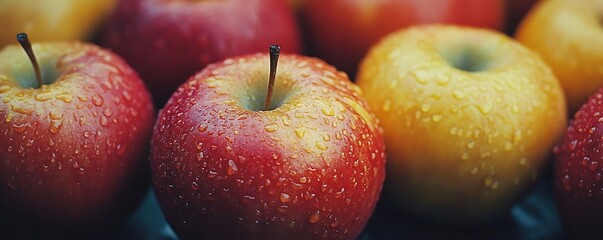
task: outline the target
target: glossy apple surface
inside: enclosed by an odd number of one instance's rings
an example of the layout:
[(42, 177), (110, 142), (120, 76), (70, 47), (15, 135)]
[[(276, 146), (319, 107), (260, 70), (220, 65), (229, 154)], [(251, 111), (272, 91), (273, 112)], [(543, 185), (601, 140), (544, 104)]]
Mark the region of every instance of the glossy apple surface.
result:
[(550, 66), (562, 85), (568, 102), (569, 112), (573, 113), (577, 111), (597, 89), (603, 86), (603, 37), (603, 1), (586, 0), (582, 1), (565, 1), (553, 0), (551, 1), (542, 1), (536, 5), (520, 25), (516, 37), (524, 45), (539, 53), (545, 61)]
[(505, 12), (504, 0), (425, 0), (421, 1), (411, 0), (391, 0), (369, 1), (332, 0), (328, 1), (318, 0), (306, 0), (304, 4), (305, 21), (308, 31), (309, 46), (316, 52), (314, 54), (350, 74), (354, 75), (361, 59), (366, 53), (370, 46), (386, 35), (401, 28), (419, 24), (438, 23), (449, 23), (499, 29), (503, 27)]
[(106, 19), (107, 16), (114, 7), (116, 0), (54, 0), (50, 1), (46, 0), (41, 1), (37, 0), (0, 0), (0, 21), (2, 24), (2, 31), (0, 31), (0, 48), (6, 45), (15, 43), (15, 35), (20, 32), (28, 32), (31, 36), (33, 41), (54, 41), (85, 40), (89, 39)]
[(555, 168), (555, 175), (556, 198), (561, 220), (572, 237), (587, 239), (603, 239), (603, 155), (602, 151), (603, 125), (603, 90), (599, 89), (590, 99), (575, 115), (575, 119), (571, 123), (565, 134), (562, 143), (554, 149), (557, 157)]
[(388, 159), (388, 177), (386, 188), (400, 208), (407, 212), (426, 218), (457, 224), (476, 224), (503, 213), (522, 197), (537, 178), (546, 158), (565, 126), (566, 119), (565, 104), (562, 91), (552, 72), (537, 55), (504, 35), (488, 30), (446, 25), (429, 25), (400, 31), (389, 36), (372, 48), (362, 63), (357, 81), (384, 128)]
[(385, 160), (383, 139), (376, 118), (369, 111), (359, 89), (351, 83), (345, 74), (317, 59), (293, 55), (281, 55), (271, 110), (259, 111), (266, 95), (269, 64), (268, 54), (257, 54), (223, 61), (207, 67), (180, 87), (160, 113), (153, 137), (151, 159), (153, 182), (158, 199), (169, 222), (181, 238), (252, 239), (351, 239), (357, 237), (367, 222), (379, 197), (385, 175)]
[(97, 229), (121, 223), (139, 201), (147, 187), (149, 174), (146, 159), (154, 116), (150, 95), (136, 73), (120, 58), (114, 54), (98, 47), (82, 43), (49, 43), (32, 45), (43, 73), (45, 85), (38, 87), (31, 63), (23, 49), (17, 45), (8, 46), (0, 52), (0, 180), (0, 208), (4, 217), (11, 216), (11, 222), (23, 226), (50, 226), (77, 231), (83, 228)]
[(157, 106), (163, 106), (173, 92), (192, 75), (210, 63), (237, 55), (261, 52), (270, 44), (279, 43), (285, 52), (298, 52), (300, 48), (299, 34), (292, 10), (285, 0), (233, 0), (217, 1), (131, 0), (119, 2), (116, 10), (110, 19), (105, 38), (105, 44), (122, 56), (138, 71), (151, 90)]

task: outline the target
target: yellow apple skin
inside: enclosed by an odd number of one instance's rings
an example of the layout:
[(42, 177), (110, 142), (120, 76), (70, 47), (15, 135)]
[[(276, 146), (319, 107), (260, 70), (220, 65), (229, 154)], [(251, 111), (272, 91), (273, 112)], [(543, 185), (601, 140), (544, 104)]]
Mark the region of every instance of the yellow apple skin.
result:
[(2, 29), (0, 32), (0, 48), (6, 45), (16, 43), (15, 35), (21, 32), (28, 32), (33, 42), (48, 41), (88, 40), (95, 31), (100, 25), (114, 5), (117, 0), (0, 0), (0, 23), (2, 23)]
[(519, 26), (516, 37), (522, 44), (539, 53), (552, 69), (564, 89), (568, 104), (569, 114), (577, 111), (597, 89), (603, 86), (603, 0), (583, 0), (579, 1), (555, 0), (549, 1), (541, 1), (532, 10)]
[[(393, 198), (398, 207), (405, 211), (424, 218), (464, 225), (471, 225), (497, 216), (507, 210), (526, 193), (539, 174), (548, 154), (566, 126), (566, 109), (563, 93), (552, 72), (537, 55), (506, 36), (492, 31), (441, 25), (408, 28), (390, 35), (372, 48), (361, 64), (357, 81), (369, 104), (380, 120), (383, 128), (388, 159), (386, 189)], [(453, 66), (457, 66), (474, 71), (462, 70)]]

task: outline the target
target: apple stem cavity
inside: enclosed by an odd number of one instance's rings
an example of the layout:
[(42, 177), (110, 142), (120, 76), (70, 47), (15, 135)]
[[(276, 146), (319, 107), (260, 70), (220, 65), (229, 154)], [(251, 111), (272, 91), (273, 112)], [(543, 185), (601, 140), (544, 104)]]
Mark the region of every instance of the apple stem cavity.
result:
[(36, 59), (32, 46), (27, 34), (25, 33), (20, 33), (18, 34), (17, 35), (17, 40), (21, 45), (27, 54), (33, 66), (36, 75), (36, 79), (39, 87), (43, 85), (43, 81), (39, 65), (37, 60)]
[(275, 81), (278, 62), (278, 61), (280, 54), (280, 46), (278, 45), (271, 45), (269, 49), (270, 49), (270, 73), (267, 93), (264, 104), (264, 106), (263, 110), (265, 111), (269, 110), (270, 105), (273, 93), (274, 85)]

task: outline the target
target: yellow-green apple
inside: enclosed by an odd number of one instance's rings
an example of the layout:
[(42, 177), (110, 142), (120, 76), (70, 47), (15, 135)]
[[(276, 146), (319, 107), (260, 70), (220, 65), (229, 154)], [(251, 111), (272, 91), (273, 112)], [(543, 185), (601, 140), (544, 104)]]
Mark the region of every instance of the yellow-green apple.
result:
[(555, 148), (557, 159), (555, 166), (554, 184), (555, 182), (557, 204), (561, 219), (568, 231), (574, 238), (593, 239), (603, 239), (603, 146), (603, 115), (603, 89), (599, 89), (581, 109), (575, 114), (575, 118), (571, 123), (564, 136), (562, 143)]
[(535, 180), (555, 142), (563, 131), (566, 121), (565, 103), (562, 91), (551, 70), (536, 54), (504, 35), (490, 30), (448, 25), (429, 25), (409, 28), (390, 35), (373, 47), (362, 63), (357, 81), (364, 93), (370, 106), (381, 120), (387, 149), (388, 161), (388, 179), (386, 188), (400, 208), (415, 215), (440, 221), (471, 225), (499, 215), (521, 198)]
[(233, 0), (211, 1), (149, 0), (125, 0), (119, 2), (109, 21), (104, 43), (122, 56), (137, 70), (150, 89), (158, 106), (162, 106), (179, 85), (186, 81), (189, 77), (210, 63), (241, 54), (250, 54), (262, 51), (273, 42), (280, 42), (284, 51), (296, 52), (300, 50), (300, 38), (292, 10), (285, 0)]
[(146, 159), (152, 131), (154, 112), (150, 95), (136, 73), (120, 58), (111, 52), (89, 44), (55, 42), (33, 44), (33, 50), (39, 63), (40, 77), (39, 81), (30, 61), (22, 48), (17, 45), (9, 45), (0, 52), (0, 209), (3, 217), (10, 217), (10, 222), (27, 226), (35, 225), (72, 231), (104, 229), (120, 223), (135, 206), (142, 196), (149, 181), (149, 172)]
[(366, 53), (370, 46), (389, 33), (411, 25), (433, 23), (451, 23), (499, 29), (503, 27), (505, 12), (504, 0), (425, 0), (421, 1), (409, 0), (352, 1), (348, 0), (306, 0), (304, 4), (304, 17), (308, 32), (309, 45), (316, 55), (350, 74), (355, 74), (359, 62)]
[(263, 105), (267, 92), (269, 56), (265, 53), (232, 58), (210, 65), (187, 81), (170, 99), (159, 115), (152, 140), (151, 161), (152, 178), (158, 199), (169, 222), (179, 236), (185, 239), (205, 238), (226, 239), (352, 239), (358, 236), (372, 213), (380, 194), (385, 175), (385, 159), (382, 132), (375, 117), (368, 108), (358, 87), (352, 84), (345, 74), (317, 59), (295, 55), (282, 55), (280, 61), (272, 98), (267, 108)]
[(552, 69), (562, 86), (566, 95), (570, 114), (576, 112), (598, 88), (603, 87), (603, 43), (603, 1), (599, 0), (568, 1), (562, 0), (552, 0), (550, 1), (542, 1), (536, 5), (520, 25), (517, 31), (517, 39), (526, 46), (539, 53), (545, 61)]
[(0, 0), (0, 21), (2, 24), (2, 31), (0, 31), (0, 48), (8, 44), (14, 44), (14, 38), (17, 33), (22, 32), (27, 32), (32, 35), (35, 41), (61, 41), (84, 40), (90, 39), (104, 21), (116, 2), (115, 0), (88, 0), (84, 1), (78, 0), (17, 0)]

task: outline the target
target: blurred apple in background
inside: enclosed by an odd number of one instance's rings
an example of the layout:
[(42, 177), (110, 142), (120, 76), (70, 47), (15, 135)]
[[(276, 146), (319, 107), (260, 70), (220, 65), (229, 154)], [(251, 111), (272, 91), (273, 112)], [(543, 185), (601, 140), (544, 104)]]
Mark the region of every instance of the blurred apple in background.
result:
[(557, 0), (549, 0), (538, 3), (521, 23), (517, 31), (517, 39), (526, 46), (539, 53), (550, 66), (562, 85), (568, 102), (569, 113), (571, 114), (577, 111), (597, 89), (603, 86), (603, 0), (583, 0), (579, 1)]
[(555, 181), (557, 203), (561, 219), (572, 237), (583, 239), (603, 239), (603, 118), (603, 89), (599, 89), (590, 99), (576, 114), (567, 131), (561, 144), (555, 150), (557, 157), (555, 168)]
[(89, 40), (104, 21), (116, 2), (115, 0), (18, 0), (0, 0), (0, 22), (2, 26), (0, 33), (0, 48), (6, 45), (15, 43), (15, 35), (21, 32), (28, 32), (32, 37), (34, 41)]
[(387, 0), (372, 1), (351, 0), (306, 0), (304, 4), (304, 18), (308, 33), (309, 44), (314, 54), (353, 76), (361, 59), (366, 53), (370, 46), (389, 33), (402, 28), (417, 24), (436, 23), (451, 23), (491, 28), (501, 30), (504, 24), (505, 10), (504, 0)]
[(210, 63), (233, 56), (264, 51), (269, 44), (278, 43), (283, 46), (283, 52), (299, 52), (301, 47), (299, 31), (295, 22), (293, 11), (285, 0), (239, 0), (205, 1), (155, 0), (121, 0), (118, 4), (110, 19), (105, 37), (105, 44), (122, 56), (138, 71), (151, 90), (157, 106), (161, 107), (178, 86), (189, 77)]
[(380, 194), (385, 172), (385, 158), (382, 132), (374, 115), (369, 111), (358, 87), (352, 84), (345, 74), (317, 59), (293, 55), (283, 55), (280, 61), (272, 100), (267, 109), (262, 107), (267, 94), (269, 59), (267, 54), (256, 54), (227, 60), (209, 66), (182, 85), (170, 99), (159, 115), (152, 142), (151, 165), (154, 184), (158, 199), (169, 222), (182, 239), (353, 239), (358, 237), (372, 213)]
[(70, 232), (103, 230), (120, 225), (136, 206), (147, 188), (149, 172), (147, 164), (148, 149), (154, 118), (154, 111), (149, 93), (136, 73), (119, 57), (108, 51), (92, 45), (81, 43), (41, 43), (32, 45), (40, 67), (41, 85), (37, 80), (32, 64), (23, 49), (16, 45), (7, 46), (0, 53), (0, 137), (0, 218), (8, 218), (7, 223), (36, 230), (40, 228)]
[(364, 92), (370, 107), (381, 121), (387, 146), (388, 166), (386, 189), (400, 208), (407, 212), (426, 218), (457, 224), (477, 224), (504, 213), (530, 190), (556, 141), (564, 129), (566, 122), (565, 104), (561, 88), (548, 66), (534, 53), (503, 34), (483, 29), (442, 25), (410, 28), (390, 35), (373, 47), (361, 64), (357, 82)]

